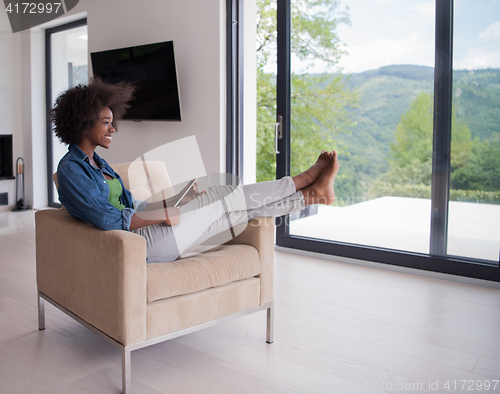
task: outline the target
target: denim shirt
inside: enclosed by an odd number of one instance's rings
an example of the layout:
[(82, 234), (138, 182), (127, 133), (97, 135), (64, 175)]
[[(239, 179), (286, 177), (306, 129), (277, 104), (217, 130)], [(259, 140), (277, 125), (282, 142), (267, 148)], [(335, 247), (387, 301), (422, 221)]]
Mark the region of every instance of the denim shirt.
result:
[[(94, 152), (93, 159), (100, 168), (92, 167), (88, 156), (76, 145), (69, 145), (68, 152), (59, 162), (57, 174), (58, 184), (59, 200), (73, 217), (83, 220), (103, 230), (112, 230), (117, 229), (129, 231), (131, 219), (135, 212), (134, 205), (134, 197), (124, 186), (120, 177), (108, 164), (105, 160), (101, 158)], [(118, 179), (122, 186), (122, 193), (119, 200), (126, 206), (123, 210), (116, 209), (108, 200), (110, 190), (103, 173)]]

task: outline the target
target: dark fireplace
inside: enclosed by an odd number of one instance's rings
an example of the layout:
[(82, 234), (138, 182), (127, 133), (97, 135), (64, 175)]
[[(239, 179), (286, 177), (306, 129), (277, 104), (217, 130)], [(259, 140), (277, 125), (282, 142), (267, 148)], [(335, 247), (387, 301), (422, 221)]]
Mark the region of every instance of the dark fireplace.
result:
[(13, 167), (13, 152), (12, 135), (0, 135), (0, 179), (10, 179), (14, 178)]

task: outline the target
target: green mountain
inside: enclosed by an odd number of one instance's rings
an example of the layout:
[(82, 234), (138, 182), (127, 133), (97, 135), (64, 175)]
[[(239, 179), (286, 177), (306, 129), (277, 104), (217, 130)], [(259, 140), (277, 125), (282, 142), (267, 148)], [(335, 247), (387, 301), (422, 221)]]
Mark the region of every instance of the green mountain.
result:
[[(344, 155), (341, 162), (343, 175), (339, 180), (339, 194), (352, 197), (366, 195), (366, 190), (373, 181), (389, 169), (390, 145), (394, 140), (394, 134), (401, 117), (408, 109), (411, 102), (422, 92), (433, 95), (434, 87), (434, 69), (430, 67), (409, 65), (394, 65), (351, 75), (347, 86), (360, 93), (359, 107), (352, 111), (352, 119), (356, 122), (356, 126), (352, 127), (349, 134), (340, 134), (336, 137), (346, 148), (350, 155)], [(460, 70), (454, 72), (453, 103), (457, 113), (457, 119), (468, 124), (473, 139), (489, 140), (500, 137), (500, 69), (473, 70)]]
[(500, 69), (471, 70), (466, 70), (454, 71), (453, 98), (453, 102), (457, 109), (457, 119), (468, 124), (472, 134), (472, 138), (478, 137), (480, 139), (494, 139), (500, 135)]

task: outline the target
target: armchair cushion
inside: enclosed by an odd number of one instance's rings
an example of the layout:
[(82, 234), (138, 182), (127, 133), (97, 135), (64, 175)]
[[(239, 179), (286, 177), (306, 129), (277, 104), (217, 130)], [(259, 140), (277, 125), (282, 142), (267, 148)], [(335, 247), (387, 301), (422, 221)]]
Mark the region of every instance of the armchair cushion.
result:
[(146, 311), (147, 317), (147, 339), (153, 338), (194, 326), (229, 315), (260, 306), (260, 281), (258, 277), (253, 277), (183, 296), (173, 297), (148, 303)]
[(216, 250), (207, 252), (172, 262), (164, 263), (153, 263), (147, 264), (147, 303), (176, 296), (189, 294), (259, 275), (261, 271), (261, 264), (258, 251), (253, 246), (243, 245), (223, 245)]

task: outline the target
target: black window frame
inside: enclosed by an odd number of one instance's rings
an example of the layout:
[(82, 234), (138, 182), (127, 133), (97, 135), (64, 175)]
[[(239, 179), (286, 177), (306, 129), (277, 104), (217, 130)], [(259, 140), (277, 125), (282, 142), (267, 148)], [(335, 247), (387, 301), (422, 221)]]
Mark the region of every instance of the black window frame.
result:
[(227, 117), (226, 124), (226, 173), (236, 175), (242, 183), (243, 181), (243, 100), (243, 5), (243, 0), (226, 0), (226, 84), (227, 90), (226, 113)]

